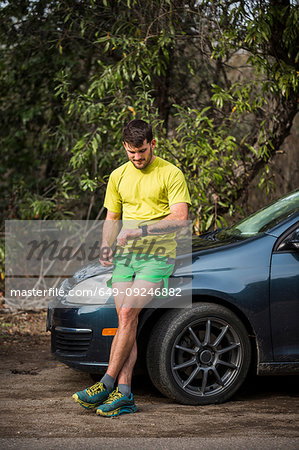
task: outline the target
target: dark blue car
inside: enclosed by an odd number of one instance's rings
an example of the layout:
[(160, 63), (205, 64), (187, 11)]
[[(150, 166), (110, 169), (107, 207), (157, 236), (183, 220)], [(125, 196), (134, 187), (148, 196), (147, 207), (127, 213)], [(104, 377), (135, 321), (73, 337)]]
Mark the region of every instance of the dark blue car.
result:
[[(231, 228), (210, 232), (193, 239), (192, 262), (184, 264), (184, 258), (178, 258), (171, 282), (180, 283), (184, 296), (184, 290), (190, 294), (190, 283), (183, 281), (192, 279), (192, 306), (188, 308), (146, 308), (141, 312), (138, 333), (139, 358), (136, 370), (147, 370), (152, 382), (163, 394), (180, 403), (198, 405), (223, 402), (229, 399), (243, 383), (251, 366), (258, 375), (273, 374), (288, 374), (299, 371), (299, 191), (296, 191), (252, 215)], [(105, 287), (112, 269), (103, 268), (97, 261), (83, 268), (63, 283), (65, 295), (50, 304), (48, 312), (48, 325), (52, 338), (52, 351), (59, 360), (74, 368), (92, 373), (103, 373), (107, 367), (111, 343), (118, 325), (112, 297), (91, 298), (69, 297), (68, 292), (75, 287), (96, 285)]]

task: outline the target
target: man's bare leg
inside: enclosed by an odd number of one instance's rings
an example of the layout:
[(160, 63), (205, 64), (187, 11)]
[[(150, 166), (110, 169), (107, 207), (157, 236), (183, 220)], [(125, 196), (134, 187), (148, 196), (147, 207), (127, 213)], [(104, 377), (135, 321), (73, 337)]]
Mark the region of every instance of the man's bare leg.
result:
[[(134, 345), (135, 345), (138, 321), (138, 316), (143, 307), (155, 296), (149, 293), (150, 289), (154, 290), (160, 286), (160, 284), (142, 280), (135, 280), (131, 287), (133, 292), (142, 292), (146, 295), (126, 296), (120, 299), (116, 298), (116, 305), (118, 313), (119, 324), (117, 333), (113, 341), (113, 347), (111, 350), (107, 374), (116, 379), (127, 360), (129, 358), (127, 365), (124, 368), (124, 373), (122, 374), (124, 378), (131, 378), (134, 365), (136, 360), (137, 348), (131, 353)], [(120, 291), (125, 292), (121, 285), (124, 283), (114, 283), (113, 287), (118, 288)]]
[(132, 377), (133, 371), (137, 358), (137, 345), (136, 338), (130, 353), (121, 370), (119, 373), (118, 378), (118, 384), (122, 384), (126, 385), (131, 386)]
[(119, 320), (117, 333), (115, 337), (115, 343), (113, 340), (113, 352), (110, 353), (109, 366), (108, 364), (107, 374), (108, 374), (115, 379), (117, 378), (122, 368), (130, 354), (134, 344), (136, 338), (138, 319), (138, 315), (141, 309), (133, 308), (120, 308), (119, 314), (118, 316)]
[[(119, 311), (124, 300), (125, 296), (126, 289), (130, 288), (132, 286), (133, 282), (134, 281), (128, 281), (130, 282), (125, 282), (113, 283), (113, 288), (117, 289), (119, 293), (118, 295), (114, 295), (115, 303), (116, 308), (118, 317), (118, 323), (119, 321)], [(114, 351), (115, 348), (117, 344), (118, 336), (118, 330), (119, 332), (118, 328), (117, 331), (113, 339), (110, 351), (109, 362), (113, 359)], [(108, 368), (106, 372), (107, 373), (114, 378), (116, 378), (108, 372)]]

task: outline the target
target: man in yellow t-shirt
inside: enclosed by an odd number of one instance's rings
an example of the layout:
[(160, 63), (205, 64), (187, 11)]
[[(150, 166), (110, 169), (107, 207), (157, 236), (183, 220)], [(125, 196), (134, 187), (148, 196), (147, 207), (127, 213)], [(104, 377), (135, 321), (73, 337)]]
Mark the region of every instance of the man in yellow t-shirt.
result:
[[(139, 314), (143, 307), (156, 295), (157, 289), (163, 286), (167, 289), (167, 281), (173, 270), (176, 250), (175, 231), (181, 228), (188, 218), (188, 206), (190, 198), (184, 175), (177, 167), (153, 154), (157, 142), (153, 138), (151, 125), (141, 120), (132, 120), (123, 128), (123, 142), (129, 161), (112, 172), (109, 179), (104, 204), (107, 209), (107, 215), (104, 223), (100, 259), (101, 264), (106, 267), (114, 265), (112, 284), (118, 317), (118, 329), (112, 343), (108, 368), (101, 381), (92, 387), (76, 393), (72, 396), (79, 404), (89, 409), (97, 407), (96, 414), (111, 417), (124, 413), (136, 412), (136, 406), (130, 389), (133, 369), (137, 358), (136, 334)], [(113, 258), (112, 246), (115, 240), (117, 241), (116, 253)], [(118, 379), (118, 387), (114, 390), (115, 380)], [(122, 228), (119, 232), (119, 223), (122, 218)]]

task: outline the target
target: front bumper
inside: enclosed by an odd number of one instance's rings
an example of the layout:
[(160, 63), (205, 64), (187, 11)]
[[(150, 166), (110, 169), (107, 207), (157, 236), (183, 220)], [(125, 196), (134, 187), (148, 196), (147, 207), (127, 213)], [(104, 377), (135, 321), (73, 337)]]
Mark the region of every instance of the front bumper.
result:
[(51, 350), (55, 357), (72, 368), (93, 373), (101, 373), (105, 371), (108, 365), (110, 350), (113, 336), (103, 336), (102, 333), (103, 328), (117, 328), (117, 316), (115, 308), (100, 306), (84, 306), (64, 307), (60, 301), (54, 301), (48, 306), (47, 323), (47, 330), (51, 332)]

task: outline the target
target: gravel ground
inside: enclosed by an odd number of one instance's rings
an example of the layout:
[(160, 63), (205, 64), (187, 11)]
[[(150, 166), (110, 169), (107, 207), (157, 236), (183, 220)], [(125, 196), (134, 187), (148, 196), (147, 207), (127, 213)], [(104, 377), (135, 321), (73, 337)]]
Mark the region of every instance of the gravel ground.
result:
[(45, 332), (46, 312), (35, 313), (31, 312), (14, 314), (1, 311), (0, 316), (0, 358), (1, 362), (0, 375), (1, 379), (0, 448), (82, 448), (82, 442), (89, 448), (140, 448), (198, 448), (199, 442), (201, 448), (250, 448), (299, 448), (298, 416), (299, 402), (298, 376), (288, 377), (257, 377), (250, 380), (244, 389), (235, 396), (232, 401), (221, 405), (210, 405), (203, 407), (198, 407), (175, 404), (155, 390), (146, 377), (135, 377), (133, 388), (138, 413), (121, 416), (117, 418), (102, 418), (76, 404), (71, 397), (72, 393), (93, 383), (88, 374), (76, 372), (55, 360), (50, 352), (50, 334)]

